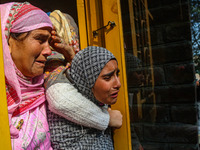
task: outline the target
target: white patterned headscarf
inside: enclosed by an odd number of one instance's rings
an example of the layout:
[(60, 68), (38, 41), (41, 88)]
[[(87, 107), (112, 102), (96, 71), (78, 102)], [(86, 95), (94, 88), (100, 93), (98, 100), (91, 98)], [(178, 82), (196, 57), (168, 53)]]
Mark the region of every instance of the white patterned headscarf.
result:
[(97, 104), (99, 103), (94, 97), (92, 91), (92, 89), (99, 75), (104, 67), (111, 59), (115, 59), (116, 60), (115, 56), (109, 51), (107, 49), (100, 47), (92, 46), (90, 46), (78, 52), (73, 59), (71, 64), (70, 75), (75, 85), (75, 86), (78, 90), (81, 93), (85, 96), (92, 101)]

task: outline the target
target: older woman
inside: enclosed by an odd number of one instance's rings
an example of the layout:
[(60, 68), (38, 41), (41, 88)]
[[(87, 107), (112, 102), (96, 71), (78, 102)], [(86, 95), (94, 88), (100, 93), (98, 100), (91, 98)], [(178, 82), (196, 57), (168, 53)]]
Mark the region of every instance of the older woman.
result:
[[(91, 125), (86, 124), (86, 123), (82, 125), (76, 122), (72, 117), (74, 113), (79, 114), (76, 120), (80, 120), (79, 116), (83, 116), (87, 117), (95, 114), (95, 112), (86, 112), (93, 107), (98, 107), (106, 112), (110, 111), (106, 105), (111, 105), (116, 103), (120, 86), (118, 64), (116, 59), (113, 54), (104, 48), (91, 46), (87, 48), (82, 50), (76, 54), (72, 61), (70, 69), (63, 68), (57, 76), (56, 79), (48, 83), (46, 95), (49, 103), (49, 107), (52, 112), (49, 112), (48, 117), (49, 124), (51, 131), (51, 136), (52, 144), (53, 148), (58, 149), (88, 149), (109, 150), (113, 150), (113, 145), (110, 127), (103, 131), (98, 128), (91, 127)], [(88, 99), (94, 104), (87, 107), (80, 107), (80, 103), (86, 103), (83, 99), (75, 100), (74, 102), (70, 100), (80, 96), (80, 94), (84, 95)], [(114, 127), (120, 128), (122, 124), (122, 117), (121, 113), (117, 113), (116, 118), (117, 126), (115, 123)], [(69, 86), (69, 84), (73, 85), (79, 92), (79, 94), (74, 94), (73, 88)], [(74, 108), (73, 111), (66, 113), (65, 112), (69, 105)], [(66, 118), (65, 119), (53, 113), (53, 112), (58, 114)], [(96, 118), (96, 120), (101, 120), (101, 118)], [(86, 113), (81, 113), (85, 111)]]
[[(48, 16), (40, 9), (26, 2), (24, 3), (12, 3), (14, 2), (0, 5), (2, 29), (3, 50), (6, 84), (6, 89), (8, 109), (9, 120), (12, 148), (15, 149), (52, 149), (51, 147), (49, 129), (46, 116), (45, 99), (43, 84), (44, 80), (43, 77), (44, 67), (48, 56), (51, 55), (50, 42), (55, 49), (59, 44), (60, 39), (56, 35), (55, 30), (52, 30), (52, 24)], [(66, 54), (73, 58), (73, 54), (72, 55)], [(61, 48), (61, 51), (65, 49), (65, 48)]]
[(51, 51), (49, 47), (49, 41), (51, 37), (52, 24), (49, 18), (42, 10), (27, 3), (8, 3), (6, 4), (0, 5), (1, 14), (3, 47), (6, 84), (6, 89), (8, 109), (10, 127), (11, 141), (13, 149), (33, 149), (37, 148), (44, 149), (51, 149), (49, 129), (46, 117), (45, 101), (44, 88), (42, 87), (43, 81), (43, 72), (47, 56), (51, 55)]

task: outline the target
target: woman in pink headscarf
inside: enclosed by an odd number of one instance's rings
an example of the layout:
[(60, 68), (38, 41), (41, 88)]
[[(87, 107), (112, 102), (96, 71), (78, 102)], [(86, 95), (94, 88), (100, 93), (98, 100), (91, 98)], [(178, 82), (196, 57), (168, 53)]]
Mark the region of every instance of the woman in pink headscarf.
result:
[(10, 130), (11, 138), (12, 148), (17, 150), (26, 149), (40, 149), (47, 150), (51, 149), (49, 129), (46, 116), (45, 99), (43, 84), (43, 75), (45, 63), (47, 59), (47, 56), (51, 55), (50, 42), (52, 47), (56, 48), (60, 41), (59, 40), (54, 29), (52, 31), (52, 24), (48, 16), (40, 9), (26, 2), (24, 3), (8, 3), (0, 5), (1, 20), (4, 62), (6, 85), (6, 89)]

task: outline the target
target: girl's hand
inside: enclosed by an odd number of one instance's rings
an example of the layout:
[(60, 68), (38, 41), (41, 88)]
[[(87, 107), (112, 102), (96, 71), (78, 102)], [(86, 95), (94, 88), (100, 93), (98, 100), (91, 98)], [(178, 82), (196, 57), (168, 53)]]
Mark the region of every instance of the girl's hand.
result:
[(73, 58), (75, 55), (75, 53), (72, 48), (69, 44), (65, 43), (63, 39), (57, 35), (57, 33), (55, 27), (53, 27), (53, 30), (51, 32), (51, 38), (52, 40), (50, 42), (50, 46), (56, 51), (64, 55), (65, 59), (69, 62), (71, 62)]
[(109, 126), (112, 127), (116, 128), (117, 129), (121, 128), (122, 124), (122, 119), (123, 117), (120, 111), (116, 110), (111, 110), (111, 108), (108, 108), (108, 110), (110, 117)]

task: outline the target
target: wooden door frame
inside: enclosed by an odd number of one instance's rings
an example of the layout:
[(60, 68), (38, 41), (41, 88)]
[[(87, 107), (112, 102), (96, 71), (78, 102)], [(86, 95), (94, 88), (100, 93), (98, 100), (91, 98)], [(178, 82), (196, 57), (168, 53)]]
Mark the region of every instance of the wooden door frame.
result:
[[(0, 142), (0, 149), (12, 150), (11, 149), (11, 141), (10, 137), (9, 122), (8, 118), (7, 101), (6, 93), (5, 78), (4, 71), (3, 50), (2, 39), (2, 35), (1, 30), (0, 31), (0, 94), (0, 102), (1, 100), (0, 109), (0, 137), (1, 135)], [(1, 29), (1, 20), (0, 22), (0, 29)]]

